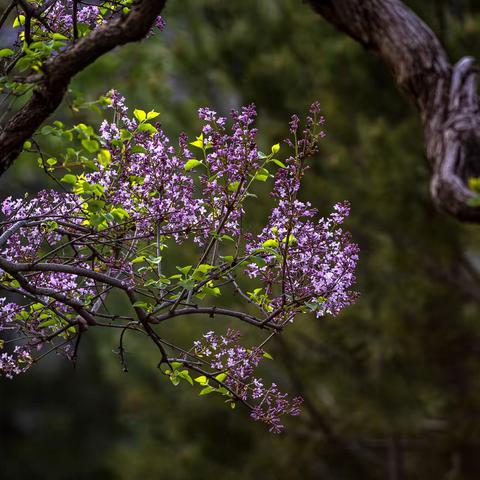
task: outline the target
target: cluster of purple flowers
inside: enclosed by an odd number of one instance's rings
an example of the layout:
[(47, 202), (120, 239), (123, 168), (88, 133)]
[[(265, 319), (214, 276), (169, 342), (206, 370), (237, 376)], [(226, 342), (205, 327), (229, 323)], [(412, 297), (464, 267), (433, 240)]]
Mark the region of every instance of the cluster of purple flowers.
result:
[[(312, 220), (317, 212), (307, 203), (296, 200), (291, 203), (282, 199), (272, 213), (266, 226), (258, 237), (247, 246), (247, 251), (255, 251), (263, 245), (272, 245), (265, 257), (265, 264), (250, 263), (246, 271), (250, 277), (261, 279), (267, 294), (271, 299), (271, 308), (277, 309), (284, 305), (290, 305), (293, 309), (285, 311), (282, 321), (291, 321), (306, 299), (315, 310), (318, 317), (327, 313), (337, 315), (341, 309), (350, 304), (356, 299), (356, 294), (349, 289), (355, 281), (354, 273), (358, 257), (358, 246), (350, 242), (350, 235), (342, 230), (339, 226), (349, 214), (349, 207), (347, 201), (334, 206), (335, 212), (327, 218), (322, 218), (316, 221)], [(283, 262), (278, 261), (279, 255), (283, 258)]]
[(249, 349), (239, 344), (240, 332), (230, 329), (223, 335), (218, 335), (211, 331), (206, 333), (203, 339), (194, 342), (195, 353), (208, 360), (212, 369), (218, 372), (225, 373), (226, 377), (223, 382), (236, 397), (250, 405), (252, 418), (257, 421), (261, 421), (267, 424), (271, 432), (279, 433), (283, 431), (284, 427), (280, 420), (281, 416), (288, 415), (296, 416), (300, 414), (300, 407), (303, 401), (301, 397), (297, 397), (291, 400), (288, 399), (288, 395), (279, 391), (277, 386), (273, 383), (267, 388), (262, 379), (253, 376), (256, 368), (262, 359), (264, 353), (261, 348), (255, 347)]
[[(338, 203), (329, 217), (319, 219), (317, 210), (299, 198), (301, 180), (307, 168), (306, 159), (317, 151), (323, 121), (317, 104), (313, 104), (303, 132), (295, 115), (290, 122), (291, 138), (285, 141), (293, 153), (282, 162), (276, 158), (280, 145), (274, 145), (268, 155), (258, 149), (254, 124), (256, 110), (252, 104), (231, 113), (232, 122), (205, 107), (198, 111), (204, 127), (194, 142), (182, 134), (174, 147), (157, 121), (158, 112), (135, 110), (131, 116), (124, 99), (116, 90), (105, 96), (109, 120), (104, 120), (98, 131), (82, 124), (61, 132), (75, 145), (44, 168), (68, 170), (60, 183), (70, 185), (65, 191), (45, 190), (29, 198), (3, 200), (0, 227), (0, 289), (15, 295), (10, 303), (0, 298), (0, 330), (14, 342), (5, 349), (1, 342), (0, 372), (9, 377), (26, 371), (47, 348), (75, 358), (80, 337), (88, 326), (103, 325), (142, 329), (160, 346), (162, 341), (150, 326), (182, 314), (198, 314), (199, 303), (208, 304), (208, 295), (219, 297), (222, 288), (231, 288), (260, 309), (261, 317), (222, 309), (222, 314), (278, 333), (300, 313), (311, 311), (318, 315), (337, 314), (356, 299), (351, 289), (359, 251), (342, 225), (349, 212), (348, 202)], [(266, 423), (273, 432), (282, 431), (281, 416), (299, 414), (300, 398), (290, 399), (273, 383), (269, 386), (254, 374), (264, 354), (262, 348), (241, 346), (238, 331), (229, 330), (223, 337), (210, 332), (194, 344), (195, 353), (213, 371), (212, 375), (225, 374), (223, 394), (250, 406), (252, 418)], [(273, 197), (276, 203), (260, 233), (245, 232), (243, 217), (248, 215), (248, 200), (256, 182), (264, 182), (274, 176)], [(189, 241), (200, 256), (187, 267), (173, 265), (163, 250), (170, 244)], [(107, 296), (116, 289), (126, 295), (135, 314), (118, 316), (109, 313)], [(239, 274), (243, 271), (261, 285), (252, 292), (246, 292)], [(213, 317), (216, 307), (208, 305), (203, 311)], [(162, 362), (171, 363), (162, 346)]]
[[(232, 112), (233, 125), (227, 129), (225, 117), (220, 117), (207, 107), (199, 109), (199, 118), (205, 122), (201, 136), (194, 142), (195, 152), (188, 144), (186, 136), (180, 135), (178, 150), (173, 147), (159, 125), (155, 125), (157, 132), (152, 135), (150, 130), (139, 130), (139, 121), (129, 117), (124, 98), (114, 91), (109, 94), (115, 114), (115, 122), (103, 121), (99, 133), (105, 146), (117, 160), (113, 166), (98, 165), (99, 171), (86, 175), (89, 181), (98, 183), (104, 188), (106, 197), (110, 203), (120, 205), (136, 220), (138, 231), (144, 233), (150, 231), (154, 225), (163, 225), (162, 235), (174, 235), (177, 240), (184, 238), (187, 233), (193, 232), (195, 241), (201, 245), (213, 231), (239, 236), (239, 219), (244, 212), (243, 203), (252, 178), (259, 165), (258, 150), (255, 141), (256, 129), (251, 127), (257, 114), (253, 105)], [(196, 198), (193, 177), (183, 168), (189, 160), (197, 163), (198, 177), (201, 187), (201, 195)], [(127, 144), (115, 145), (127, 131), (132, 138)], [(135, 182), (136, 178), (142, 178), (142, 182)]]
[[(39, 31), (46, 32), (54, 32), (70, 38), (72, 36), (74, 28), (74, 17), (77, 27), (82, 26), (86, 27), (88, 30), (92, 30), (111, 19), (125, 13), (132, 7), (132, 0), (122, 0), (114, 4), (109, 1), (100, 1), (93, 4), (79, 0), (76, 4), (73, 0), (57, 0), (49, 4), (43, 12), (42, 21), (38, 23)], [(156, 20), (152, 29), (151, 34), (153, 34), (155, 28), (161, 30), (165, 29), (165, 21), (160, 15)], [(32, 7), (42, 9), (46, 1), (41, 0), (30, 2)], [(76, 14), (74, 15), (74, 8), (76, 8)]]
[(256, 129), (252, 127), (256, 114), (255, 106), (251, 105), (243, 108), (239, 111), (232, 111), (233, 124), (229, 132), (226, 127), (226, 118), (217, 116), (216, 112), (206, 108), (199, 109), (199, 118), (205, 122), (202, 132), (205, 160), (204, 158), (205, 173), (200, 178), (203, 189), (203, 197), (206, 201), (206, 205), (209, 212), (206, 221), (216, 230), (223, 229), (224, 232), (234, 235), (239, 235), (239, 219), (244, 212), (243, 203), (251, 179), (259, 165), (258, 151), (256, 143)]
[[(64, 34), (69, 35), (71, 34), (73, 27), (73, 0), (56, 1), (48, 11), (48, 22), (49, 26), (53, 31)], [(80, 3), (77, 13), (77, 22), (82, 23), (92, 29), (102, 22), (100, 15), (100, 10), (99, 6), (93, 5), (81, 5)]]
[(341, 309), (350, 304), (356, 299), (356, 293), (349, 290), (355, 281), (354, 271), (358, 260), (358, 246), (351, 242), (350, 235), (340, 227), (350, 211), (348, 202), (339, 203), (334, 206), (334, 212), (328, 217), (315, 220), (319, 213), (309, 203), (297, 199), (302, 178), (306, 169), (305, 159), (317, 152), (318, 139), (324, 137), (324, 132), (318, 128), (324, 123), (323, 117), (319, 116), (320, 106), (317, 101), (311, 106), (303, 136), (299, 138), (299, 118), (294, 114), (290, 123), (290, 129), (293, 139), (287, 139), (286, 143), (294, 149), (294, 154), (285, 160), (285, 167), (277, 171), (272, 195), (279, 202), (273, 210), (265, 227), (260, 234), (247, 245), (247, 251), (254, 252), (263, 246), (270, 247), (264, 257), (265, 264), (250, 263), (246, 271), (250, 277), (262, 279), (266, 293), (271, 299), (270, 308), (275, 311), (285, 306), (284, 313), (277, 318), (283, 323), (291, 321), (300, 310), (307, 301), (310, 309), (316, 311), (317, 317), (327, 313), (337, 315)]
[(25, 372), (31, 365), (33, 360), (30, 349), (23, 346), (15, 346), (14, 349), (13, 354), (11, 354), (4, 352), (0, 354), (0, 370), (5, 376), (7, 378), (11, 379), (15, 376)]
[[(185, 237), (191, 230), (198, 230), (205, 208), (201, 199), (194, 198), (194, 186), (192, 177), (184, 170), (185, 158), (178, 154), (158, 124), (153, 130), (139, 130), (139, 120), (129, 117), (124, 98), (113, 90), (109, 95), (111, 100), (111, 107), (115, 113), (115, 122), (104, 121), (100, 128), (100, 137), (104, 147), (109, 150), (114, 161), (108, 165), (97, 164), (98, 171), (85, 175), (88, 181), (103, 186), (106, 201), (113, 205), (121, 205), (129, 214), (131, 219), (135, 221), (137, 234), (150, 234), (160, 227), (160, 235), (171, 235), (178, 240)], [(185, 139), (183, 135), (180, 139), (181, 150), (185, 150)], [(128, 136), (130, 140), (124, 143), (119, 140)]]

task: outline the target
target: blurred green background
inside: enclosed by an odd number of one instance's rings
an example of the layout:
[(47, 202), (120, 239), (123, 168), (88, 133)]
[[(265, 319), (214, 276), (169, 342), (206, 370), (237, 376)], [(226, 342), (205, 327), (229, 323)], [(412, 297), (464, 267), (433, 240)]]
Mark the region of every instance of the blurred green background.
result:
[[(0, 480), (206, 479), (214, 476), (226, 479), (439, 480), (480, 479), (480, 265), (478, 228), (459, 223), (435, 211), (428, 194), (429, 173), (418, 115), (396, 88), (384, 64), (333, 28), (299, 0), (185, 0), (169, 2), (165, 11), (166, 31), (140, 44), (123, 47), (101, 59), (76, 78), (71, 87), (91, 100), (113, 87), (123, 92), (131, 106), (161, 111), (163, 127), (173, 136), (184, 130), (191, 136), (199, 132), (195, 109), (206, 104), (223, 113), (236, 106), (255, 101), (259, 112), (260, 145), (267, 146), (284, 138), (291, 113), (304, 113), (312, 100), (321, 100), (328, 133), (305, 181), (303, 194), (325, 214), (337, 200), (349, 199), (353, 207), (348, 226), (361, 249), (357, 289), (362, 293), (358, 302), (336, 318), (303, 319), (270, 349), (276, 361), (269, 364), (266, 377), (278, 379), (284, 388), (307, 399), (302, 416), (288, 421), (286, 435), (273, 436), (241, 410), (231, 411), (218, 399), (199, 396), (184, 385), (175, 388), (155, 370), (156, 357), (140, 345), (130, 344), (130, 372), (123, 374), (111, 336), (91, 331), (76, 369), (61, 358), (50, 358), (14, 381), (0, 380)], [(464, 55), (480, 56), (480, 4), (476, 0), (406, 1), (437, 32), (454, 62)], [(47, 181), (29, 158), (22, 158), (0, 181), (1, 196), (39, 190)], [(90, 114), (82, 112), (73, 116), (66, 106), (54, 116), (69, 123)], [(180, 321), (173, 330), (177, 338), (190, 342), (190, 327)], [(267, 214), (259, 204), (258, 218)]]

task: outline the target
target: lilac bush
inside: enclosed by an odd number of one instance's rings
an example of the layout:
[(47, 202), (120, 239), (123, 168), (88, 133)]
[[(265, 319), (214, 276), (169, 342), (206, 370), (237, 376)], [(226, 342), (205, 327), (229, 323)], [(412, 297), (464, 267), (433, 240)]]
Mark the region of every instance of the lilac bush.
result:
[[(200, 395), (218, 394), (233, 408), (240, 403), (250, 409), (252, 419), (265, 422), (273, 433), (282, 431), (282, 415), (299, 415), (301, 398), (290, 398), (273, 383), (269, 384), (255, 373), (260, 362), (269, 355), (263, 348), (302, 314), (335, 315), (356, 299), (351, 289), (359, 250), (341, 226), (350, 211), (347, 202), (336, 204), (330, 217), (320, 218), (315, 208), (299, 198), (300, 185), (307, 168), (307, 159), (318, 152), (318, 143), (323, 135), (319, 104), (312, 105), (303, 130), (297, 116), (292, 117), (289, 137), (283, 144), (290, 153), (279, 159), (280, 143), (264, 154), (256, 144), (255, 107), (251, 105), (232, 112), (230, 120), (205, 107), (198, 111), (204, 127), (193, 141), (182, 133), (174, 146), (158, 124), (159, 112), (135, 109), (132, 116), (118, 92), (111, 91), (99, 101), (106, 115), (98, 130), (82, 123), (69, 128), (58, 121), (41, 129), (41, 134), (61, 139), (66, 148), (52, 156), (43, 151), (36, 139), (27, 142), (24, 149), (37, 154), (39, 164), (58, 186), (29, 197), (3, 200), (0, 227), (0, 288), (8, 297), (0, 299), (0, 329), (4, 337), (0, 345), (0, 371), (9, 378), (25, 371), (46, 355), (57, 351), (75, 362), (83, 335), (95, 328), (111, 328), (119, 331), (118, 354), (126, 370), (125, 332), (146, 335), (158, 349), (160, 370), (175, 386), (181, 382), (201, 385)], [(224, 334), (209, 332), (191, 345), (176, 345), (161, 334), (161, 324), (174, 318), (200, 315), (208, 317), (223, 316), (266, 334), (259, 345), (241, 345), (239, 329), (232, 327)], [(259, 232), (245, 231), (245, 221), (255, 208), (256, 185), (271, 181), (274, 208)], [(171, 247), (186, 244), (194, 254), (189, 265), (178, 265)], [(111, 312), (109, 298), (114, 294), (122, 294), (130, 306), (121, 315)], [(241, 311), (222, 306), (222, 296), (232, 292), (245, 303)]]

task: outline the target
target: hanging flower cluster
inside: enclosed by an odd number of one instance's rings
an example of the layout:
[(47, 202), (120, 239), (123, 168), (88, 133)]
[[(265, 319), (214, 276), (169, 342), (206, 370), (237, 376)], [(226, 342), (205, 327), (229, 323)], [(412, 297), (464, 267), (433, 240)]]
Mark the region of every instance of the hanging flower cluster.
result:
[(225, 385), (217, 388), (211, 386), (207, 377), (199, 377), (195, 380), (205, 386), (201, 393), (202, 395), (215, 392), (228, 396), (227, 403), (234, 405), (232, 397), (238, 398), (247, 404), (251, 405), (251, 417), (255, 420), (264, 422), (269, 426), (269, 430), (279, 434), (284, 428), (280, 421), (281, 417), (285, 415), (296, 416), (300, 414), (300, 409), (303, 399), (299, 397), (289, 400), (288, 395), (280, 392), (274, 382), (268, 387), (264, 386), (264, 380), (253, 376), (256, 368), (264, 356), (269, 356), (261, 348), (255, 347), (248, 349), (238, 343), (240, 336), (240, 332), (229, 329), (224, 336), (218, 336), (212, 331), (205, 333), (203, 341), (198, 340), (194, 342), (195, 354), (210, 361), (210, 368), (220, 372), (216, 377), (216, 381), (223, 380)]
[[(107, 115), (98, 130), (82, 123), (69, 128), (59, 121), (42, 129), (40, 134), (59, 138), (66, 146), (60, 154), (50, 155), (39, 147), (41, 139), (25, 143), (25, 150), (37, 154), (39, 164), (59, 188), (42, 191), (32, 197), (3, 200), (0, 227), (0, 289), (5, 295), (0, 300), (0, 372), (10, 378), (24, 371), (52, 351), (76, 360), (81, 338), (89, 329), (112, 328), (120, 330), (118, 353), (125, 370), (128, 366), (125, 345), (126, 331), (145, 335), (158, 347), (161, 371), (176, 385), (182, 381), (202, 385), (201, 395), (216, 392), (232, 406), (241, 403), (249, 408), (253, 419), (266, 423), (274, 433), (282, 430), (281, 416), (299, 414), (300, 398), (289, 399), (273, 382), (269, 387), (255, 372), (259, 363), (267, 355), (263, 347), (303, 313), (314, 312), (318, 318), (327, 313), (335, 315), (356, 299), (351, 290), (359, 250), (341, 226), (349, 212), (348, 203), (338, 203), (329, 217), (320, 219), (316, 210), (298, 197), (308, 158), (316, 153), (323, 134), (319, 105), (314, 103), (302, 132), (298, 117), (293, 117), (286, 145), (291, 154), (279, 160), (280, 143), (273, 146), (267, 155), (256, 146), (255, 109), (253, 104), (231, 113), (231, 122), (205, 107), (198, 112), (203, 125), (200, 135), (190, 142), (184, 133), (173, 146), (158, 122), (159, 112), (135, 109), (131, 117), (122, 97), (113, 90), (99, 101)], [(268, 334), (258, 347), (241, 345), (237, 328), (223, 335), (209, 331), (189, 349), (164, 338), (161, 328), (163, 322), (194, 315), (223, 316)], [(272, 179), (275, 205), (260, 232), (247, 232), (244, 226), (255, 208), (255, 187)], [(185, 244), (195, 254), (189, 265), (178, 265), (169, 251)], [(109, 298), (114, 291), (124, 296), (130, 306), (120, 315), (110, 311)], [(221, 294), (230, 290), (246, 303), (239, 311), (222, 306)]]

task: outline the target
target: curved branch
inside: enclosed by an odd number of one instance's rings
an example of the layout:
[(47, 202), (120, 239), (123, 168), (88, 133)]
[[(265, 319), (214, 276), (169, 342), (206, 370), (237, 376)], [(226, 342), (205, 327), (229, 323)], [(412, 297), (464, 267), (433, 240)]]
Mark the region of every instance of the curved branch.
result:
[(262, 328), (266, 328), (270, 327), (275, 330), (281, 330), (281, 327), (273, 325), (267, 324), (263, 321), (249, 314), (223, 308), (211, 307), (190, 307), (179, 310), (170, 311), (163, 315), (149, 318), (151, 323), (159, 323), (177, 316), (193, 315), (202, 314), (207, 314), (213, 317), (215, 315), (219, 315), (237, 318), (252, 325)]
[(463, 221), (480, 222), (480, 208), (470, 203), (477, 195), (467, 187), (468, 177), (480, 176), (480, 116), (477, 92), (477, 72), (473, 65), (473, 58), (465, 57), (456, 64), (451, 65), (445, 51), (435, 35), (425, 23), (399, 0), (308, 0), (316, 11), (336, 27), (375, 53), (388, 65), (398, 85), (414, 102), (421, 115), (424, 131), (427, 155), (432, 168), (431, 193), (434, 202), (438, 208)]
[(16, 263), (9, 261), (2, 257), (0, 257), (0, 268), (11, 274), (21, 272), (29, 272), (33, 273), (42, 272), (56, 272), (70, 274), (91, 279), (123, 290), (127, 290), (127, 287), (118, 279), (96, 271), (81, 267), (71, 265), (50, 263)]
[(0, 175), (6, 171), (20, 153), (24, 142), (30, 138), (43, 121), (58, 107), (64, 96), (70, 81), (74, 76), (101, 56), (118, 46), (144, 38), (152, 27), (155, 20), (166, 4), (166, 0), (139, 0), (128, 15), (117, 18), (97, 28), (64, 51), (46, 61), (42, 68), (42, 74), (35, 77), (33, 94), (31, 98), (10, 120), (0, 134)]

